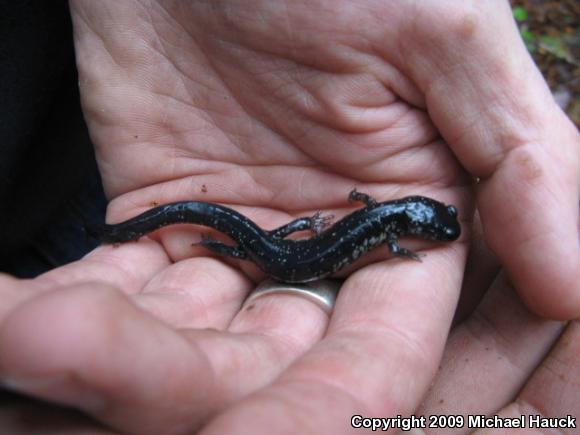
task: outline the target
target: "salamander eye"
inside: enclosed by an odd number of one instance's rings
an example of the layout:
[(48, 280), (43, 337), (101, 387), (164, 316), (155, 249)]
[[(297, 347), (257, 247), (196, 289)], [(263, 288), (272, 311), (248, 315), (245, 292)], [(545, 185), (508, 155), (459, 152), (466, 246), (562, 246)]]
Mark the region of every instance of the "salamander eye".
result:
[(458, 213), (457, 208), (451, 205), (449, 207), (448, 205), (446, 209), (448, 214), (453, 217), (457, 217)]

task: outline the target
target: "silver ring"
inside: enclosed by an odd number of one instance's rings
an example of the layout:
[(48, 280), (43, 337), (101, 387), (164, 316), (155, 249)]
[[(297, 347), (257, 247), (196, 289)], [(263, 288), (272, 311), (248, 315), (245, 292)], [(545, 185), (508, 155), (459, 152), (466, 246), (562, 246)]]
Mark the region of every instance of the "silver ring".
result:
[(282, 283), (267, 279), (258, 285), (256, 289), (249, 295), (244, 304), (245, 307), (251, 302), (263, 296), (273, 294), (283, 294), (298, 295), (316, 304), (327, 314), (331, 314), (333, 310), (338, 292), (342, 281), (336, 280), (331, 280), (327, 279), (315, 281), (308, 283), (295, 284), (291, 283)]

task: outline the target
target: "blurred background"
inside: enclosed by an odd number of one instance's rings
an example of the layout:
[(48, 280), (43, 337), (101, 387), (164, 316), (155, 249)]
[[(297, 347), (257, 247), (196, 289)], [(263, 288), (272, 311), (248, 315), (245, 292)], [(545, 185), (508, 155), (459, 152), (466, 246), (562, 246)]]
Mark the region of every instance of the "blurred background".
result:
[(550, 86), (556, 100), (578, 127), (580, 127), (580, 33), (579, 25), (580, 19), (580, 0), (562, 0), (558, 1), (540, 0), (511, 0), (512, 10), (519, 27), (520, 33), (526, 45)]

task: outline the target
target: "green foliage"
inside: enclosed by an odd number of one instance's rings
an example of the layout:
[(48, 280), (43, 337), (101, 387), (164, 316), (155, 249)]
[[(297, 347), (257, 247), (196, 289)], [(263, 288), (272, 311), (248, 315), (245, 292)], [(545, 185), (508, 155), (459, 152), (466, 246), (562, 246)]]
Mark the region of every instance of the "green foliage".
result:
[(527, 29), (527, 26), (523, 25), (524, 26), (520, 26), (520, 34), (527, 48), (530, 53), (534, 53), (536, 50), (536, 37), (532, 32)]
[(526, 21), (528, 18), (528, 13), (526, 9), (522, 6), (516, 6), (512, 8), (513, 15), (516, 21), (521, 22)]
[(540, 49), (542, 49), (560, 59), (566, 60), (568, 62), (572, 64), (575, 63), (572, 55), (567, 44), (563, 35), (550, 36), (548, 35), (539, 35), (537, 38), (537, 43)]
[[(528, 11), (522, 6), (513, 6), (512, 11), (514, 18), (518, 24), (520, 34), (529, 52), (533, 53), (537, 51), (549, 53), (558, 58), (566, 61), (572, 64), (578, 64), (577, 60), (575, 59), (570, 50), (567, 38), (571, 37), (564, 32), (560, 32), (552, 34), (538, 34), (530, 31), (527, 21), (529, 17)], [(566, 17), (571, 19), (573, 17)]]
[(514, 18), (518, 24), (519, 31), (522, 38), (527, 48), (530, 53), (534, 53), (536, 50), (536, 35), (529, 30), (528, 26), (525, 22), (529, 16), (527, 10), (522, 6), (513, 6), (512, 11)]

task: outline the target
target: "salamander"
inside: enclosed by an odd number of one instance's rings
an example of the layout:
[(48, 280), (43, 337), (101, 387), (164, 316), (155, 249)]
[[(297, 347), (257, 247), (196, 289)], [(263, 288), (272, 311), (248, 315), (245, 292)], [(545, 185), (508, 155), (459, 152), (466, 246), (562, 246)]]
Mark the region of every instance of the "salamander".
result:
[[(100, 240), (105, 243), (121, 243), (137, 239), (144, 235), (167, 225), (187, 223), (210, 227), (229, 236), (236, 243), (234, 247), (204, 236), (198, 244), (218, 254), (251, 261), (260, 269), (275, 280), (292, 283), (306, 282), (327, 277), (355, 261), (365, 253), (383, 244), (387, 245), (393, 255), (421, 261), (418, 254), (399, 246), (398, 237), (410, 235), (433, 241), (455, 241), (460, 235), (461, 229), (457, 217), (457, 208), (423, 196), (412, 196), (380, 203), (370, 196), (355, 190), (350, 192), (348, 199), (364, 203), (364, 207), (356, 210), (329, 227), (329, 217), (323, 217), (318, 213), (313, 216), (299, 218), (274, 230), (265, 230), (243, 215), (225, 206), (201, 201), (181, 201), (155, 207), (129, 220), (116, 224), (103, 226), (100, 230)], [(312, 237), (298, 240), (285, 239), (293, 232), (308, 230), (314, 233)]]

